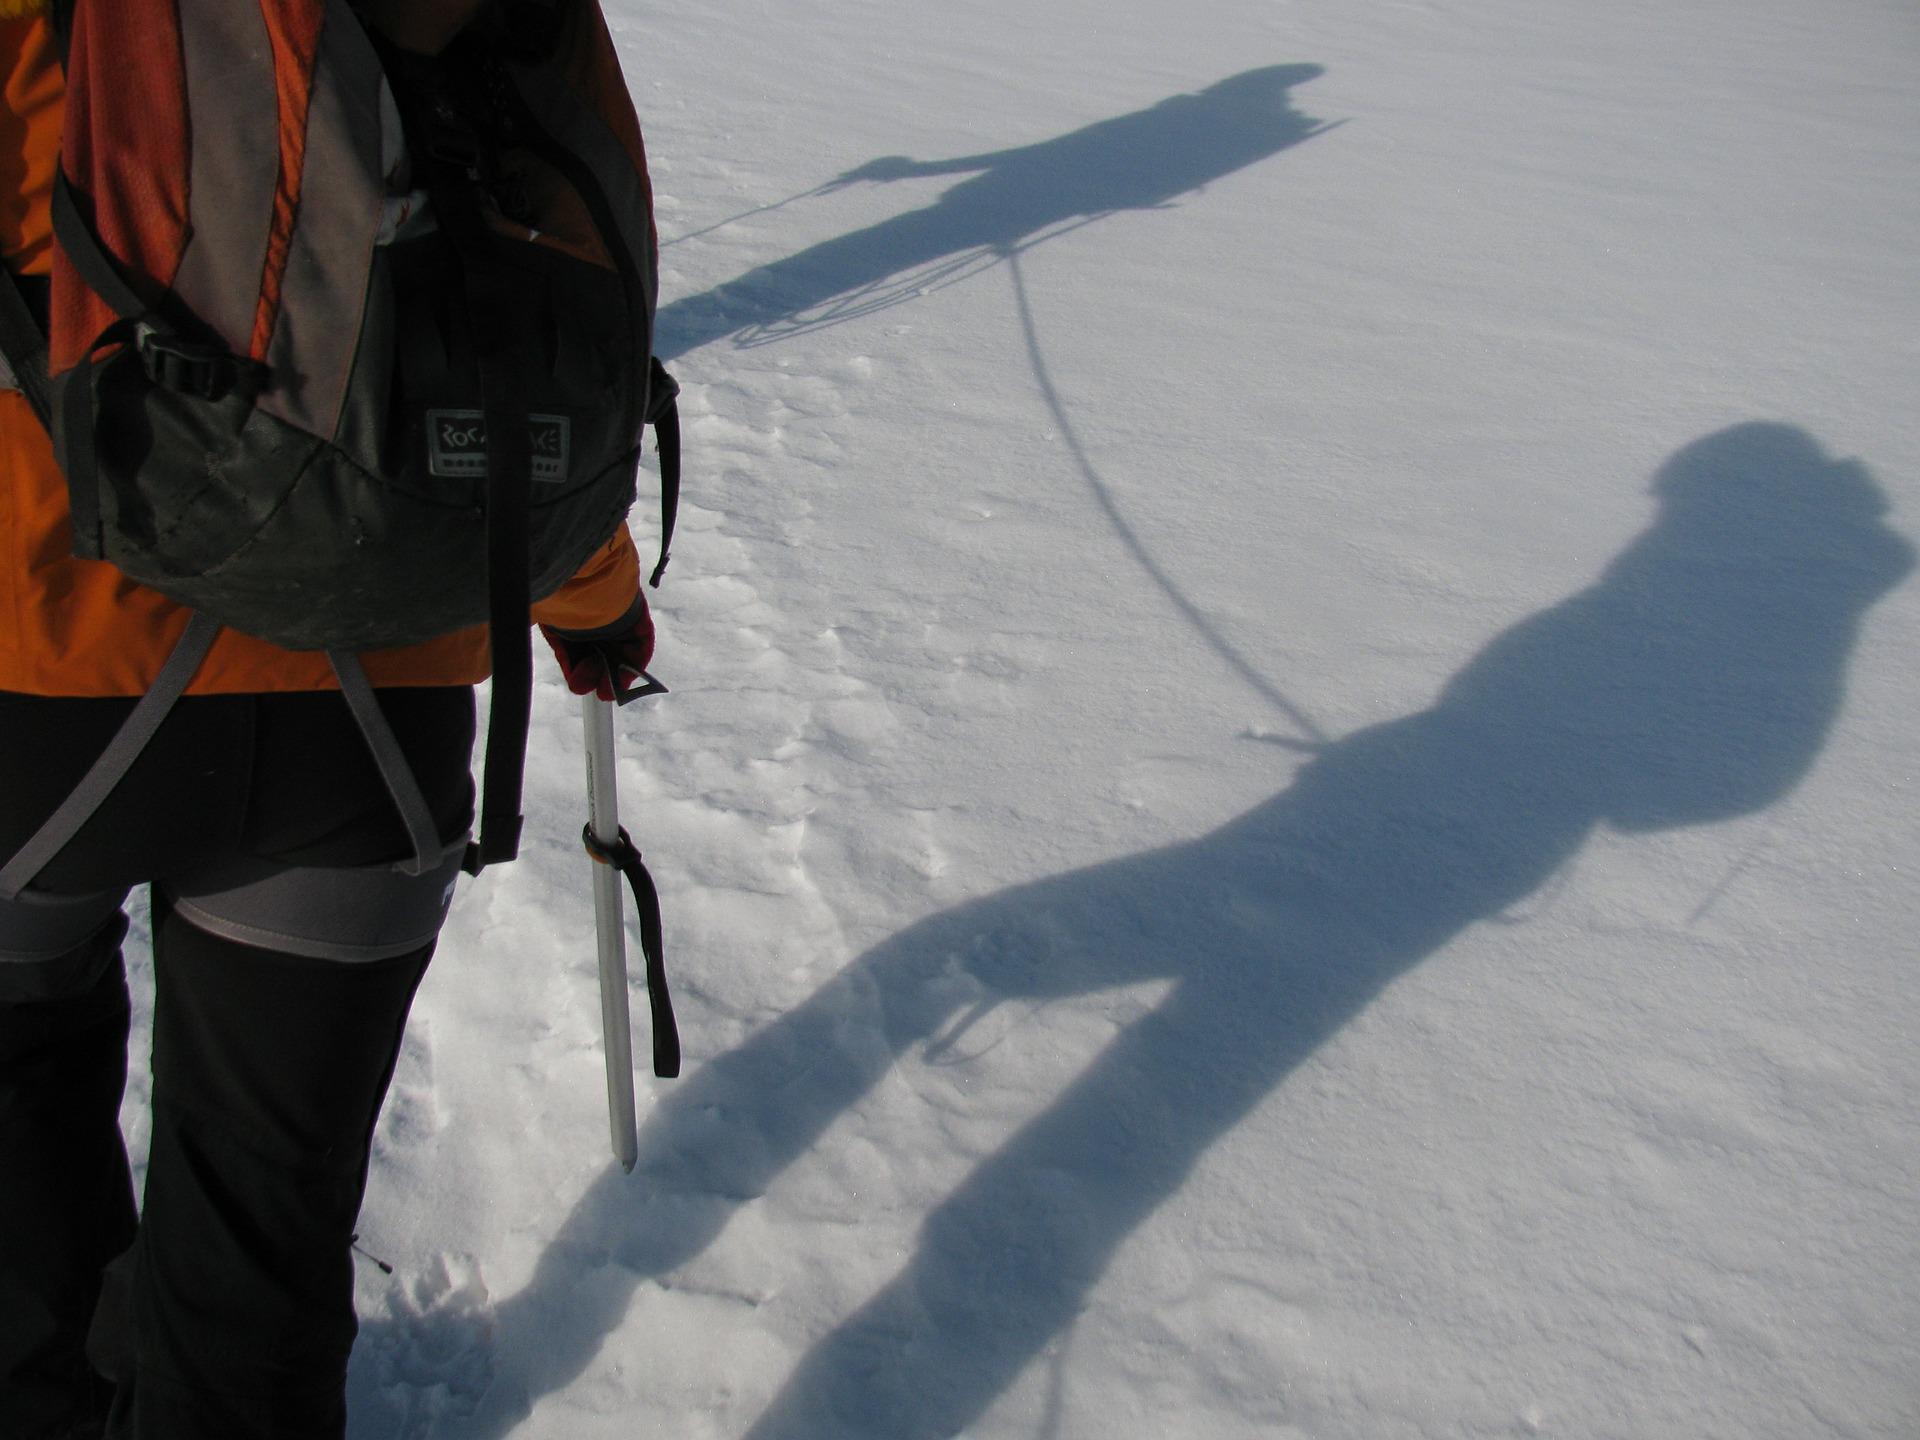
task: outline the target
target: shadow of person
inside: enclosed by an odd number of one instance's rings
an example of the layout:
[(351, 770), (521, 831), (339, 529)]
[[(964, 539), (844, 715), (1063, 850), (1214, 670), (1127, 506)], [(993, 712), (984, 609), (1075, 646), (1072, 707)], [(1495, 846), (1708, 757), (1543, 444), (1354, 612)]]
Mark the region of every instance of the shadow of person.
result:
[(1324, 72), (1317, 65), (1282, 65), (1249, 70), (1212, 86), (1036, 144), (936, 162), (884, 157), (841, 176), (833, 185), (971, 173), (929, 205), (774, 261), (710, 291), (660, 307), (655, 350), (668, 360), (730, 334), (747, 346), (884, 308), (993, 263), (1061, 227), (1121, 211), (1154, 208), (1329, 129), (1293, 109), (1289, 91)]
[(910, 1050), (949, 1048), (966, 1024), (997, 1001), (1074, 995), (1142, 980), (1172, 981), (1167, 994), (932, 1211), (907, 1266), (805, 1357), (749, 1433), (755, 1440), (924, 1439), (961, 1433), (1075, 1315), (1120, 1244), (1183, 1184), (1199, 1157), (1389, 983), (1476, 921), (1497, 917), (1543, 885), (1600, 825), (1631, 833), (1728, 820), (1773, 805), (1807, 775), (1841, 707), (1845, 667), (1867, 609), (1912, 570), (1913, 549), (1885, 524), (1883, 495), (1861, 464), (1828, 459), (1802, 430), (1750, 423), (1703, 439), (1675, 455), (1656, 477), (1657, 518), (1589, 588), (1500, 634), (1421, 711), (1326, 744), (1287, 789), (1203, 837), (1002, 891), (918, 922), (858, 958), (805, 1002), (668, 1092), (646, 1121), (633, 1179), (609, 1171), (579, 1202), (526, 1288), (500, 1306), (495, 1322), (515, 1354), (462, 1440), (495, 1440), (541, 1395), (580, 1375), (618, 1324), (638, 1284), (690, 1260)]

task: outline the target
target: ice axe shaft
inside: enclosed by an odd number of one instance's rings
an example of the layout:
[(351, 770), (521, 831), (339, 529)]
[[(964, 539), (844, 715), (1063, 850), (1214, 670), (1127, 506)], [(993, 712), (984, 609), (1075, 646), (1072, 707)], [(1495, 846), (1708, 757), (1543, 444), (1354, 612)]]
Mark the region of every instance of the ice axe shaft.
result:
[[(600, 991), (612, 1151), (624, 1171), (631, 1174), (637, 1159), (637, 1129), (621, 871), (613, 865), (596, 861), (593, 866), (593, 893), (598, 945)], [(583, 701), (589, 804), (589, 832), (598, 844), (612, 849), (620, 840), (612, 704), (589, 694)]]

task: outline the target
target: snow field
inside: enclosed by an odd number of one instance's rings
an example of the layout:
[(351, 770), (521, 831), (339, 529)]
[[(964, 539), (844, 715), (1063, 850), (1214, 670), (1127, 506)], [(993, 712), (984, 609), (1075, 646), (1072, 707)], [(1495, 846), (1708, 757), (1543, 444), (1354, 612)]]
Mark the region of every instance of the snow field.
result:
[(363, 1242), (398, 1273), (362, 1266), (353, 1440), (579, 1440), (639, 1434), (791, 1440), (1552, 1437), (1897, 1440), (1920, 1432), (1915, 999), (1916, 531), (1920, 18), (1896, 0), (1591, 7), (1492, 0), (933, 7), (762, 0), (698, 13), (615, 0), (608, 7), (652, 150), (664, 250), (662, 343), (683, 383), (689, 490), (659, 611), (666, 698), (622, 714), (622, 802), (663, 892), (688, 1074), (642, 1087), (642, 1163), (626, 1178), (607, 1162), (576, 709), (551, 679), (537, 696), (526, 859), (465, 889), (421, 998), (380, 1135)]

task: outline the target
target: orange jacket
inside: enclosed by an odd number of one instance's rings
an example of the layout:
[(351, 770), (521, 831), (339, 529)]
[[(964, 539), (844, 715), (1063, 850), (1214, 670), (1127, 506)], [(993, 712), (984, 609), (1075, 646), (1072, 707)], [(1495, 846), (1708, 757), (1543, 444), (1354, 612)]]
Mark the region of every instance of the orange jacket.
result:
[[(144, 694), (187, 623), (188, 612), (163, 596), (130, 581), (109, 563), (74, 558), (70, 552), (68, 498), (46, 434), (22, 395), (0, 391), (0, 690), (50, 695), (103, 696)], [(51, 255), (50, 195), (58, 154), (64, 84), (52, 31), (44, 18), (0, 19), (0, 256), (18, 274), (47, 274)], [(289, 651), (237, 632), (223, 631), (188, 693), (280, 692), (336, 688), (324, 654)], [(640, 592), (638, 558), (624, 525), (560, 591), (534, 606), (534, 619), (566, 629), (590, 629), (618, 620)], [(468, 684), (488, 676), (487, 631), (483, 625), (410, 647), (362, 655), (369, 678), (378, 686)], [(0, 15), (23, 7), (0, 0)]]

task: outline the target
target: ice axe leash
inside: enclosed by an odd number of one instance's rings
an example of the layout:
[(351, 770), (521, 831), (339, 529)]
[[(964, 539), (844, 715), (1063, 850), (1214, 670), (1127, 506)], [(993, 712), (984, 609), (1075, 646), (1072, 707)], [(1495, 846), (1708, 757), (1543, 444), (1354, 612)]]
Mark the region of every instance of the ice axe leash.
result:
[[(651, 1014), (655, 1074), (666, 1079), (680, 1074), (680, 1045), (664, 968), (663, 930), (657, 891), (638, 851), (619, 821), (612, 703), (589, 694), (582, 699), (590, 815), (582, 837), (593, 864), (593, 885), (611, 1142), (614, 1155), (626, 1173), (633, 1171), (638, 1152), (624, 919), (619, 880), (625, 876), (637, 908)], [(619, 703), (666, 691), (664, 686), (643, 672), (643, 686), (619, 694)]]

